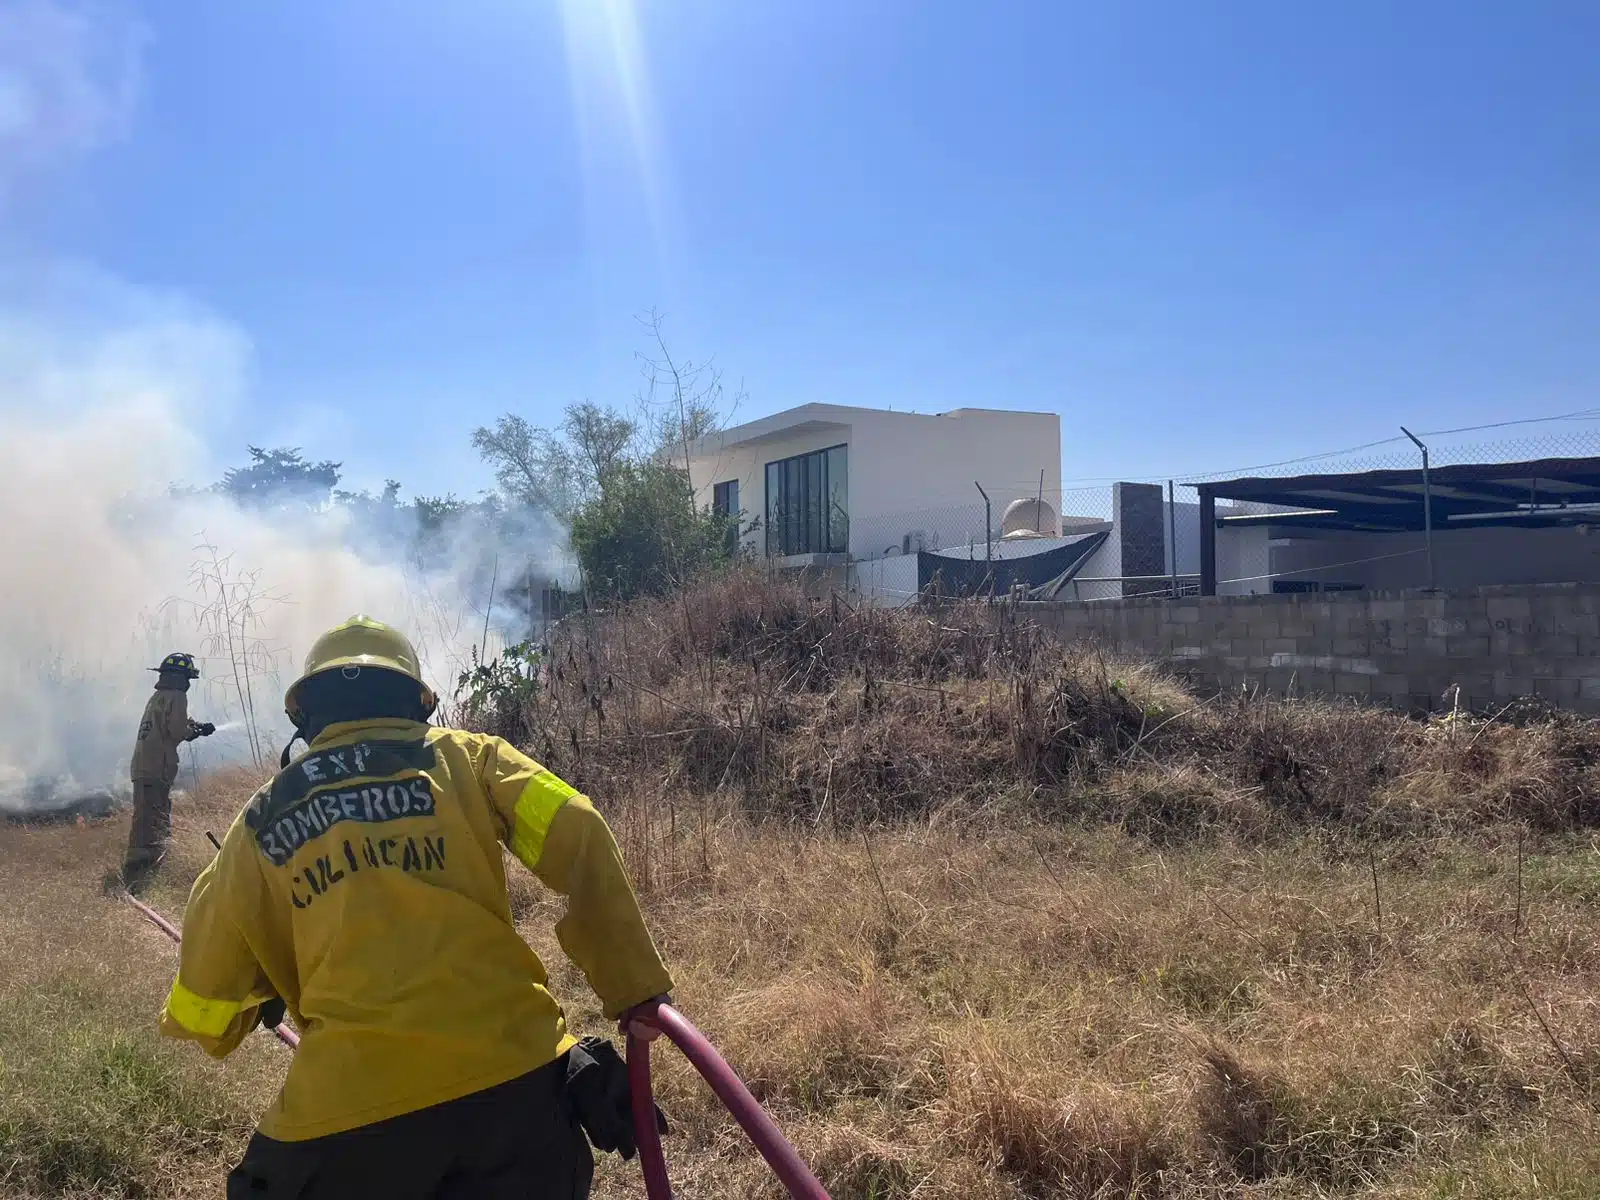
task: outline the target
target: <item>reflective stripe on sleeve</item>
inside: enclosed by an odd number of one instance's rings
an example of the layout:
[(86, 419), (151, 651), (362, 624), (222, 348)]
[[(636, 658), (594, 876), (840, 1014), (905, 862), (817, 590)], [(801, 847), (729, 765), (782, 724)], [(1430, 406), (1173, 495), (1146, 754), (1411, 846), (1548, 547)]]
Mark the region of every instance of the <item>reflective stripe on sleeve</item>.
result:
[(515, 807), (515, 827), (510, 848), (529, 869), (535, 869), (541, 857), (547, 833), (555, 817), (565, 803), (579, 793), (561, 779), (548, 771), (542, 771), (529, 779)]
[(206, 1037), (221, 1037), (227, 1030), (231, 1021), (251, 1003), (213, 999), (201, 996), (185, 987), (180, 981), (175, 978), (166, 1005), (166, 1010), (173, 1020), (191, 1032)]

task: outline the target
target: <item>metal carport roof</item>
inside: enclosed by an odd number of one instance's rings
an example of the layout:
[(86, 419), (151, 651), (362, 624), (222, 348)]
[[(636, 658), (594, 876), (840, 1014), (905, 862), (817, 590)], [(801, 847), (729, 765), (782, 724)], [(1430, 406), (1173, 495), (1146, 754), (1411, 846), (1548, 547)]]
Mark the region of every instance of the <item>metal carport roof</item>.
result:
[[(1284, 477), (1252, 477), (1195, 484), (1200, 496), (1202, 552), (1202, 594), (1215, 594), (1215, 530), (1219, 524), (1268, 524), (1289, 533), (1294, 529), (1346, 530), (1360, 532), (1421, 531), (1425, 529), (1424, 490), (1429, 492), (1434, 531), (1492, 526), (1535, 528), (1600, 521), (1600, 457), (1545, 459), (1511, 463), (1472, 463), (1430, 468), (1425, 478), (1422, 468)], [(1217, 518), (1214, 503), (1220, 499), (1276, 506), (1278, 510)]]

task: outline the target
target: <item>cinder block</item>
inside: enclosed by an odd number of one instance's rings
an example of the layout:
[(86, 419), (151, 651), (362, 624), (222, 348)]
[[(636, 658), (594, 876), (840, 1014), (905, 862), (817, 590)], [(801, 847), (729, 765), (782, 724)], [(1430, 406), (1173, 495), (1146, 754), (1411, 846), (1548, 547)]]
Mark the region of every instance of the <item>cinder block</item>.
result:
[(1389, 697), (1403, 696), (1409, 693), (1409, 681), (1406, 676), (1393, 674), (1381, 674), (1370, 678), (1371, 694)]
[(1600, 705), (1600, 676), (1583, 678), (1580, 682), (1580, 698), (1585, 701), (1594, 702)]
[(1536, 635), (1545, 632), (1568, 634), (1581, 638), (1591, 638), (1600, 637), (1600, 615), (1576, 613), (1542, 619), (1535, 618), (1530, 630)]
[(1578, 611), (1575, 605), (1576, 591), (1560, 588), (1548, 591), (1541, 590), (1529, 596), (1531, 612), (1533, 619), (1540, 622), (1551, 619), (1558, 619)]
[(1318, 670), (1301, 671), (1298, 676), (1298, 691), (1304, 695), (1331, 695), (1334, 690), (1334, 676), (1329, 672)]
[(1366, 696), (1371, 693), (1373, 682), (1376, 677), (1365, 675), (1341, 674), (1335, 677), (1335, 693), (1342, 695)]
[(1454, 636), (1446, 639), (1446, 654), (1450, 659), (1465, 658), (1483, 658), (1490, 654), (1489, 637), (1469, 636)]
[(1534, 680), (1534, 694), (1554, 701), (1559, 704), (1569, 704), (1579, 699), (1581, 692), (1582, 681), (1574, 679), (1556, 678), (1542, 678)]
[(1287, 695), (1292, 685), (1296, 682), (1294, 672), (1282, 669), (1268, 669), (1261, 677), (1263, 685), (1266, 689), (1278, 695)]
[[(1487, 618), (1487, 601), (1480, 597), (1476, 597), (1469, 594), (1459, 594), (1457, 595), (1446, 595), (1444, 603), (1444, 617), (1456, 619)], [(1526, 611), (1516, 615), (1527, 615)], [(1499, 615), (1514, 615), (1503, 613)]]
[(1407, 617), (1407, 602), (1400, 600), (1372, 601), (1368, 606), (1368, 614), (1371, 619), (1379, 620), (1404, 621)]
[(1506, 700), (1533, 693), (1533, 681), (1531, 677), (1517, 676), (1497, 672), (1493, 678), (1493, 693), (1496, 698)]
[(1490, 619), (1505, 618), (1527, 619), (1533, 614), (1529, 598), (1525, 596), (1502, 596), (1490, 596), (1483, 602), (1486, 608), (1486, 614)]
[(1334, 655), (1345, 656), (1363, 656), (1369, 653), (1370, 644), (1367, 638), (1346, 635), (1332, 638), (1331, 651)]
[(1534, 641), (1531, 636), (1523, 633), (1498, 633), (1490, 636), (1490, 653), (1497, 656), (1502, 655), (1512, 657), (1530, 654), (1534, 649)]
[(1540, 654), (1554, 656), (1558, 658), (1576, 658), (1579, 651), (1579, 643), (1576, 635), (1553, 633), (1540, 635), (1533, 639)]
[(1171, 611), (1171, 620), (1178, 624), (1193, 624), (1199, 622), (1201, 618), (1199, 606), (1176, 606)]

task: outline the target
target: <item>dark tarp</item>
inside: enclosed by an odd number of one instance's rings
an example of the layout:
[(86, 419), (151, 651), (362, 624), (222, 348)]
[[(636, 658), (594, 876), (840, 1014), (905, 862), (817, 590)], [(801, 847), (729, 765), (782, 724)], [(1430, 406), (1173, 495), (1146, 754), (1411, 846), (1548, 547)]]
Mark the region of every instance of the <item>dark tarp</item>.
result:
[[(1036, 553), (996, 558), (991, 562), (982, 557), (969, 557), (968, 551), (923, 551), (918, 553), (918, 589), (924, 593), (938, 580), (939, 595), (954, 597), (966, 597), (1008, 593), (1018, 583), (1046, 598), (1071, 578), (1107, 539), (1109, 532), (1102, 530), (1073, 537), (1070, 541)], [(1007, 552), (1017, 543), (1005, 543)]]

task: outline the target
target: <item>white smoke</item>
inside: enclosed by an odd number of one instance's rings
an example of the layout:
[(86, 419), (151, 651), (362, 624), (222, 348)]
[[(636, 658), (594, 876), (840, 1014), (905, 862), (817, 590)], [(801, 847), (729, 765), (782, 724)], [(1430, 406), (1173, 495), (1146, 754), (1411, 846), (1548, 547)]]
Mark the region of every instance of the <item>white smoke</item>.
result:
[[(243, 455), (212, 456), (205, 433), (216, 413), (238, 412), (250, 402), (250, 342), (227, 322), (185, 300), (38, 255), (0, 260), (0, 691), (0, 809), (16, 808), (31, 796), (124, 786), (140, 713), (155, 678), (146, 671), (172, 650), (196, 653), (204, 676), (190, 695), (190, 716), (225, 728), (196, 747), (205, 760), (275, 758), (288, 730), (281, 697), (317, 633), (357, 612), (403, 626), (418, 645), (429, 680), (444, 697), (485, 637), (484, 565), (505, 558), (503, 582), (533, 559), (548, 559), (556, 536), (549, 528), (525, 530), (515, 546), (497, 546), (482, 525), (460, 532), (451, 563), (407, 561), (393, 538), (360, 528), (347, 510), (292, 516), (245, 511), (206, 487), (172, 491), (173, 483), (208, 484)], [(18, 242), (21, 231), (6, 202), (20, 186), (57, 171), (128, 127), (138, 78), (138, 30), (128, 23), (42, 0), (0, 1), (0, 242)], [(489, 653), (500, 638), (490, 622)]]
[(7, 579), (0, 597), (0, 691), (11, 703), (0, 725), (0, 770), (16, 778), (69, 777), (84, 786), (102, 786), (124, 778), (140, 711), (155, 677), (145, 671), (171, 650), (196, 653), (204, 675), (189, 699), (195, 718), (260, 728), (260, 744), (252, 745), (246, 727), (202, 745), (201, 754), (252, 758), (273, 751), (289, 730), (281, 717), (282, 693), (317, 634), (355, 612), (401, 624), (416, 641), (435, 689), (446, 697), (483, 635), (483, 597), (468, 594), (481, 572), (484, 547), (467, 544), (445, 569), (428, 570), (386, 550), (378, 535), (354, 526), (343, 511), (296, 515), (248, 513), (209, 489), (170, 494), (170, 482), (216, 468), (184, 411), (192, 398), (240, 390), (244, 345), (221, 325), (199, 322), (186, 329), (168, 320), (67, 337), (35, 320), (0, 311), (0, 557)]

